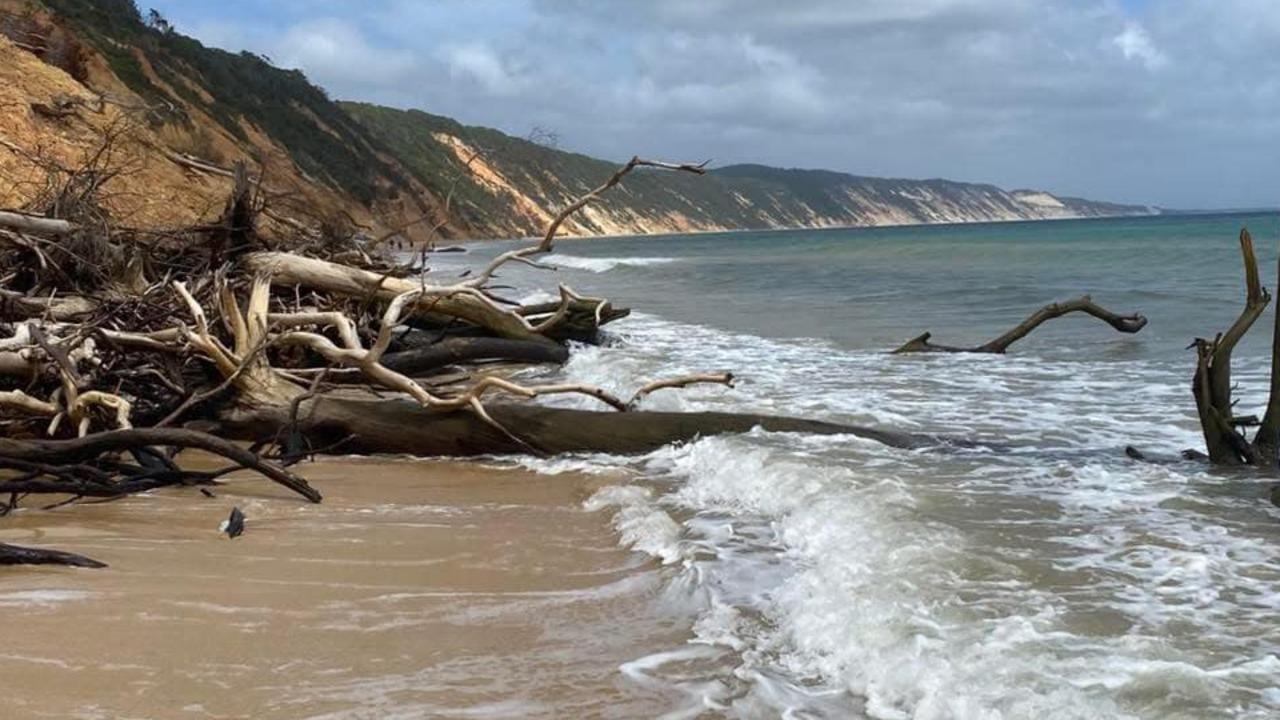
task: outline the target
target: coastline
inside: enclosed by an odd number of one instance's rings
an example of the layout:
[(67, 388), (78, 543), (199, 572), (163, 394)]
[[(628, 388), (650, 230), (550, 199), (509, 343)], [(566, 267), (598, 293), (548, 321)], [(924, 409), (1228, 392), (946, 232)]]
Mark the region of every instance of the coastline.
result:
[[(110, 571), (94, 573), (22, 568), (0, 576), (0, 606), (21, 622), (11, 627), (0, 655), (0, 673), (10, 680), (9, 707), (24, 717), (331, 718), (485, 715), (506, 716), (584, 714), (649, 715), (673, 704), (669, 691), (626, 680), (619, 666), (688, 640), (691, 620), (654, 601), (664, 584), (663, 568), (644, 556), (618, 547), (609, 512), (587, 512), (582, 503), (598, 488), (619, 478), (573, 474), (545, 475), (466, 462), (334, 458), (301, 468), (327, 495), (322, 506), (302, 504), (253, 479), (237, 476), (209, 499), (193, 488), (167, 490), (106, 504), (17, 513), (0, 532), (2, 540), (76, 547), (111, 564)], [(246, 534), (232, 541), (216, 531), (233, 504), (248, 515)]]
[[(794, 226), (765, 228), (696, 229), (692, 230), (648, 233), (608, 233), (585, 235), (562, 235), (557, 237), (557, 242), (614, 239), (639, 239), (720, 234), (813, 232), (907, 228), (940, 228), (966, 226), (1070, 222), (1077, 221), (1109, 221), (1131, 219), (1165, 218), (1186, 215), (1209, 215), (1241, 213), (1248, 214), (1271, 214), (1280, 212), (1276, 209), (1184, 211), (1171, 211), (1165, 210), (1144, 214), (1103, 215), (1047, 218), (1019, 218), (857, 225)], [(535, 242), (541, 239), (533, 236), (495, 238), (466, 238), (449, 240), (448, 245), (463, 246), (471, 244), (490, 244), (502, 242)]]

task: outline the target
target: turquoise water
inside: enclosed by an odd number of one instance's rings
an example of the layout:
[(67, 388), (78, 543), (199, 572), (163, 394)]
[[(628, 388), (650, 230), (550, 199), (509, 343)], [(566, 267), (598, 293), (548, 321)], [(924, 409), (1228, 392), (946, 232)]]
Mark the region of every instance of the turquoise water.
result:
[[(634, 479), (600, 492), (586, 507), (613, 515), (620, 542), (665, 564), (669, 601), (693, 608), (689, 643), (615, 669), (626, 681), (669, 685), (676, 716), (948, 718), (1270, 718), (1280, 713), (1280, 511), (1269, 502), (1270, 483), (1247, 472), (1223, 472), (1190, 461), (1156, 466), (1126, 459), (1125, 444), (1168, 455), (1201, 444), (1189, 387), (1194, 361), (1188, 342), (1225, 329), (1241, 309), (1243, 290), (1237, 235), (1242, 224), (1254, 232), (1266, 284), (1274, 286), (1280, 215), (1254, 214), (909, 228), (723, 234), (562, 242), (549, 261), (563, 266), (555, 275), (521, 267), (503, 277), (517, 296), (562, 282), (638, 310), (615, 328), (615, 344), (578, 350), (559, 376), (628, 393), (648, 379), (685, 372), (731, 370), (743, 378), (737, 388), (655, 393), (649, 408), (766, 411), (992, 441), (1003, 450), (901, 451), (857, 439), (765, 434), (703, 439), (641, 458), (586, 457), (529, 463), (542, 470), (612, 468)], [(1143, 312), (1151, 324), (1138, 335), (1121, 335), (1090, 317), (1055, 319), (1003, 356), (891, 356), (886, 351), (927, 329), (941, 342), (971, 345), (998, 334), (1041, 305), (1085, 293), (1116, 312)], [(1269, 312), (1236, 354), (1242, 413), (1264, 404), (1272, 316)], [(465, 257), (441, 258), (440, 276), (477, 263), (506, 246), (481, 246)]]

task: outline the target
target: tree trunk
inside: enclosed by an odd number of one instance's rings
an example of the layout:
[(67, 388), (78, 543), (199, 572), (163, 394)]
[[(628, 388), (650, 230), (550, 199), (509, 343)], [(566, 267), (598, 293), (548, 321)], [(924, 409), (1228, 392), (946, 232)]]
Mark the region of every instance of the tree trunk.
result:
[[(758, 426), (768, 431), (857, 436), (901, 448), (913, 449), (949, 443), (943, 438), (787, 417), (711, 412), (642, 412), (590, 411), (525, 404), (487, 404), (486, 411), (507, 433), (466, 410), (438, 411), (429, 409), (409, 400), (370, 400), (322, 395), (299, 403), (296, 431), (310, 447), (355, 454), (405, 454), (426, 457), (527, 453), (532, 449), (543, 454), (572, 453), (634, 454), (648, 452), (672, 443), (691, 441), (699, 437), (746, 432)], [(261, 408), (252, 416), (241, 415), (220, 425), (219, 432), (247, 439), (278, 437), (291, 429), (290, 407)]]

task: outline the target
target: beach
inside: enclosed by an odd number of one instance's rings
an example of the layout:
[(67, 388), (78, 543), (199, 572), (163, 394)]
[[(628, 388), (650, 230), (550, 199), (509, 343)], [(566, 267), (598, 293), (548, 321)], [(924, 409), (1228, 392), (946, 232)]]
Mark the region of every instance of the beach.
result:
[[(690, 613), (663, 601), (664, 570), (658, 562), (618, 547), (609, 512), (588, 512), (582, 505), (608, 477), (573, 474), (548, 475), (462, 463), (339, 458), (299, 467), (327, 495), (324, 505), (308, 505), (251, 476), (237, 476), (208, 499), (193, 487), (49, 512), (23, 512), (5, 520), (0, 540), (72, 547), (111, 564), (104, 572), (21, 569), (0, 574), (0, 604), (8, 624), (0, 654), (0, 677), (7, 679), (6, 716), (30, 718), (371, 718), (581, 716), (635, 717), (674, 703), (671, 689), (629, 680), (618, 668), (645, 653), (680, 644), (689, 638)], [(231, 540), (216, 529), (234, 505), (248, 515), (244, 536)]]

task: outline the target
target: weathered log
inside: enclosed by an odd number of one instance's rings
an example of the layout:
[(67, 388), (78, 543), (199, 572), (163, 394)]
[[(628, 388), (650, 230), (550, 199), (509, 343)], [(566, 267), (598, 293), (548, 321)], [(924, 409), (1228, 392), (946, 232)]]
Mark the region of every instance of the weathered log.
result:
[(428, 346), (387, 354), (382, 357), (382, 364), (391, 370), (408, 375), (426, 372), (462, 362), (486, 360), (510, 360), (531, 363), (564, 363), (569, 357), (568, 350), (560, 345), (546, 343), (483, 337), (469, 338), (458, 337), (445, 339)]
[(1082, 312), (1102, 320), (1121, 333), (1137, 333), (1145, 327), (1148, 321), (1141, 314), (1120, 315), (1103, 308), (1092, 301), (1091, 297), (1086, 295), (1074, 300), (1049, 304), (1038, 310), (1017, 326), (989, 342), (973, 347), (960, 347), (934, 344), (930, 342), (932, 333), (925, 333), (909, 341), (895, 350), (894, 354), (933, 352), (1002, 354), (1014, 343), (1026, 336), (1046, 321), (1074, 312)]
[(53, 550), (29, 548), (0, 543), (0, 565), (57, 565), (90, 568), (106, 568), (106, 564), (87, 557), (71, 553)]
[(285, 469), (264, 460), (253, 453), (227, 440), (208, 434), (191, 430), (168, 428), (130, 429), (96, 433), (72, 440), (19, 440), (0, 437), (0, 456), (12, 460), (51, 464), (77, 463), (93, 459), (103, 454), (159, 446), (197, 449), (221, 456), (247, 469), (252, 470), (316, 503), (321, 502), (322, 496), (304, 480)]
[(369, 400), (331, 395), (317, 396), (300, 403), (294, 427), (289, 407), (261, 408), (252, 416), (241, 415), (236, 421), (221, 423), (219, 432), (246, 439), (278, 436), (283, 431), (294, 428), (310, 446), (328, 448), (333, 452), (359, 454), (406, 454), (425, 457), (526, 454), (532, 449), (545, 454), (572, 453), (636, 454), (703, 437), (747, 432), (758, 426), (766, 431), (856, 436), (899, 448), (915, 449), (956, 443), (938, 436), (897, 432), (789, 417), (713, 412), (624, 412), (579, 410), (526, 404), (489, 404), (485, 410), (508, 434), (474, 414), (463, 411), (437, 411), (408, 400)]

